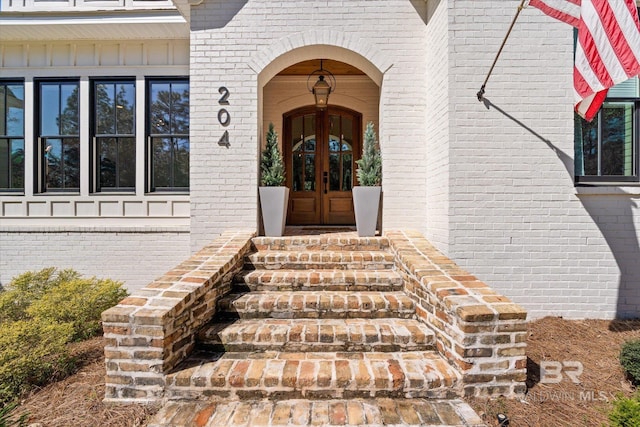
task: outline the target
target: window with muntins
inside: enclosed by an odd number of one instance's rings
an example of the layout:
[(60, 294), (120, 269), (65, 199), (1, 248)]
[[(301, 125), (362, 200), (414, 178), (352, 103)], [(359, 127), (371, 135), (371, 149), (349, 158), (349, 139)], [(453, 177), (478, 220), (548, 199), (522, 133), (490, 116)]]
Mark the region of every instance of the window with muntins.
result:
[(147, 179), (149, 191), (189, 191), (189, 185), (189, 83), (187, 79), (152, 79), (148, 81), (147, 100), (147, 160), (148, 164)]
[(0, 191), (4, 192), (17, 191), (24, 191), (25, 157), (24, 134), (24, 86), (23, 82), (0, 81)]
[(37, 98), (36, 102), (37, 124), (36, 162), (37, 166), (36, 192), (47, 192), (64, 191), (79, 192), (80, 168), (79, 111), (79, 84), (77, 80), (66, 80), (62, 81), (37, 81)]
[(113, 81), (95, 80), (92, 85), (93, 118), (92, 123), (92, 146), (94, 191), (98, 192), (115, 191), (135, 191), (136, 158), (135, 121), (135, 81)]
[(639, 81), (636, 77), (615, 86), (609, 90), (607, 98), (595, 119), (590, 123), (576, 115), (575, 124), (575, 179), (577, 183), (602, 182), (638, 182), (638, 112), (640, 105)]

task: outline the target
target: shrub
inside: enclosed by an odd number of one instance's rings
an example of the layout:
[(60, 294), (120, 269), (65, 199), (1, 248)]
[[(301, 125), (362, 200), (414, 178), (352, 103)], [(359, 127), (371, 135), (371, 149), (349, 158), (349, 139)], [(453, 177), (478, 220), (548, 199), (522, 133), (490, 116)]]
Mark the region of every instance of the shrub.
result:
[(273, 123), (270, 123), (267, 135), (266, 137), (267, 141), (265, 149), (262, 151), (261, 162), (261, 182), (262, 186), (283, 186), (285, 179), (285, 173), (284, 162), (278, 144), (278, 136), (274, 129)]
[(612, 427), (633, 427), (640, 426), (640, 394), (637, 394), (629, 398), (619, 395), (613, 402), (613, 409), (609, 414), (609, 418)]
[(376, 134), (374, 130), (374, 126), (372, 122), (368, 122), (365, 129), (363, 151), (362, 158), (356, 161), (357, 167), (356, 173), (358, 178), (358, 181), (361, 186), (378, 186), (381, 182), (381, 156)]
[(52, 267), (35, 272), (26, 272), (12, 279), (6, 290), (0, 292), (0, 322), (23, 320), (29, 317), (25, 310), (35, 301), (41, 298), (47, 291), (58, 286), (62, 283), (76, 279), (80, 277), (80, 274), (70, 269), (59, 271)]
[(29, 306), (26, 311), (31, 317), (43, 319), (46, 323), (68, 323), (73, 325), (74, 333), (72, 339), (77, 340), (87, 339), (99, 333), (101, 329), (101, 313), (107, 309), (115, 305), (128, 294), (121, 286), (121, 283), (106, 279), (99, 279), (93, 278), (76, 278), (63, 282), (52, 288)]
[(68, 354), (66, 344), (73, 340), (86, 339), (100, 332), (101, 313), (116, 304), (128, 294), (119, 283), (108, 279), (81, 278), (80, 274), (72, 270), (57, 270), (51, 267), (35, 272), (28, 272), (14, 278), (5, 291), (0, 291), (0, 404), (10, 402), (30, 388), (67, 375), (74, 366)]
[(68, 323), (58, 324), (48, 324), (36, 319), (0, 323), (0, 394), (0, 402), (9, 402), (31, 386), (43, 384), (51, 379), (65, 375), (70, 371), (72, 365), (67, 352), (66, 345), (73, 335), (73, 325)]
[(623, 344), (620, 355), (620, 362), (628, 377), (635, 385), (640, 384), (640, 340), (632, 340)]

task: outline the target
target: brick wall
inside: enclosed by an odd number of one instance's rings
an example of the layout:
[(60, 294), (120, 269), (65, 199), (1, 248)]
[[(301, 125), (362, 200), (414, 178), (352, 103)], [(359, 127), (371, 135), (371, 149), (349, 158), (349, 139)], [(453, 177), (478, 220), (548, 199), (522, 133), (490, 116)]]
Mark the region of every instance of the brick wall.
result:
[(11, 278), (26, 271), (41, 269), (47, 267), (72, 268), (84, 275), (123, 281), (129, 291), (134, 291), (144, 286), (173, 266), (185, 259), (189, 254), (189, 234), (187, 229), (162, 227), (152, 228), (122, 228), (116, 229), (104, 227), (85, 228), (77, 227), (33, 228), (13, 228), (9, 229), (0, 228), (0, 284), (7, 285)]
[(454, 260), (502, 293), (523, 305), (533, 317), (553, 315), (576, 318), (594, 317), (637, 316), (640, 300), (636, 287), (640, 271), (637, 229), (640, 222), (637, 201), (640, 191), (636, 188), (615, 187), (576, 189), (573, 183), (573, 92), (572, 88), (573, 28), (545, 16), (534, 8), (527, 8), (522, 13), (487, 86), (487, 104), (479, 103), (476, 96), (520, 2), (457, 0), (449, 3), (450, 80), (451, 126), (449, 158), (449, 201), (450, 239), (448, 253)]
[[(267, 68), (275, 61), (282, 65), (281, 69), (305, 59), (313, 50), (313, 58), (331, 58), (351, 63), (358, 62), (381, 80), (379, 134), (384, 159), (383, 166), (385, 199), (384, 226), (419, 226), (424, 225), (426, 197), (424, 168), (426, 131), (423, 125), (426, 105), (425, 82), (425, 24), (423, 20), (423, 2), (394, 1), (297, 1), (276, 3), (264, 0), (248, 2), (228, 2), (216, 0), (192, 7), (191, 65), (192, 223), (192, 248), (196, 250), (224, 229), (235, 227), (257, 227), (258, 146), (263, 138), (261, 102), (270, 102), (261, 95)], [(225, 128), (217, 123), (221, 85), (230, 90), (228, 110), (231, 116), (230, 124)], [(218, 146), (217, 141), (226, 129), (230, 133), (230, 148)]]

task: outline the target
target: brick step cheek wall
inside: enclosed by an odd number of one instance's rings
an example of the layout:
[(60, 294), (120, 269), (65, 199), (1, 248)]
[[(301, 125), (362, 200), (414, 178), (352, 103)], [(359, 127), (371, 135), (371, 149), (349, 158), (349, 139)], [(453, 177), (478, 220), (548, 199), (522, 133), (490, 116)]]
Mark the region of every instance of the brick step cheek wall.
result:
[(451, 260), (440, 253), (418, 232), (388, 231), (386, 235), (396, 256), (397, 268), (405, 279), (405, 292), (416, 302), (416, 315), (435, 331), (438, 351), (461, 372), (464, 385), (463, 395), (490, 397), (503, 396), (514, 397), (523, 395), (526, 390), (526, 311), (503, 296), (498, 294), (484, 283), (460, 268)]
[(106, 343), (105, 352), (106, 374), (105, 401), (150, 403), (160, 401), (164, 395), (166, 375), (191, 353), (194, 347), (196, 332), (212, 318), (216, 311), (217, 301), (230, 290), (232, 280), (243, 267), (244, 256), (251, 250), (252, 231), (231, 231), (224, 234), (180, 265), (102, 314)]

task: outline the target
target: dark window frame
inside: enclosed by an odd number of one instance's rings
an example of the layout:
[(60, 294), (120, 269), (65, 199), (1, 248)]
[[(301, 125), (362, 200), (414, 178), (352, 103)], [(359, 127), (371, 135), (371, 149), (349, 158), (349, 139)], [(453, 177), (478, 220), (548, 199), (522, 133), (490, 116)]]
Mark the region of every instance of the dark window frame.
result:
[[(598, 150), (598, 175), (578, 175), (577, 171), (574, 171), (574, 180), (576, 185), (585, 184), (598, 184), (598, 183), (614, 185), (616, 183), (640, 183), (640, 145), (639, 134), (640, 124), (640, 96), (638, 97), (613, 97), (607, 98), (594, 119), (598, 122), (597, 138)], [(602, 153), (602, 138), (601, 140), (603, 122), (602, 116), (604, 108), (608, 103), (622, 103), (620, 102), (632, 103), (634, 107), (632, 122), (632, 146), (633, 152), (632, 156), (633, 164), (633, 173), (629, 175), (601, 175)], [(578, 147), (580, 141), (576, 132), (574, 136), (574, 157), (577, 167), (578, 149), (583, 149)], [(575, 121), (585, 120), (576, 114)], [(580, 154), (584, 157), (584, 152)]]
[[(113, 77), (109, 78), (97, 77), (90, 78), (90, 86), (89, 103), (91, 107), (89, 128), (90, 136), (90, 142), (89, 147), (90, 153), (90, 185), (91, 193), (103, 193), (126, 192), (134, 193), (136, 188), (135, 176), (138, 165), (134, 157), (134, 180), (132, 188), (128, 186), (102, 187), (100, 180), (100, 160), (98, 156), (99, 151), (97, 146), (99, 138), (114, 138), (118, 140), (126, 138), (132, 138), (134, 146), (134, 154), (137, 150), (136, 134), (137, 120), (137, 106), (135, 103), (137, 100), (135, 94), (138, 89), (135, 77)], [(97, 134), (97, 105), (96, 86), (99, 84), (118, 84), (120, 83), (128, 83), (133, 84), (134, 89), (133, 128), (133, 134), (120, 134), (117, 132), (114, 134)], [(119, 169), (117, 166), (116, 173), (116, 181), (119, 181)]]
[[(167, 76), (161, 77), (157, 77), (147, 77), (145, 83), (145, 146), (146, 150), (145, 161), (145, 185), (147, 193), (155, 193), (166, 192), (188, 194), (190, 190), (190, 186), (184, 187), (180, 187), (173, 185), (166, 187), (156, 187), (154, 180), (153, 141), (154, 138), (171, 138), (174, 150), (175, 146), (174, 140), (185, 139), (189, 142), (189, 156), (190, 154), (190, 140), (189, 133), (184, 134), (164, 133), (165, 134), (152, 133), (151, 113), (152, 97), (152, 85), (156, 83), (167, 83), (172, 84), (174, 83), (189, 84), (189, 103), (191, 87), (188, 76)], [(174, 185), (175, 177), (175, 172), (173, 167), (170, 172), (170, 180)], [(175, 161), (173, 151), (172, 152), (172, 165)], [(189, 174), (190, 170), (186, 172)]]
[[(22, 142), (23, 157), (22, 172), (22, 187), (12, 187), (13, 163), (9, 161), (7, 167), (7, 180), (10, 186), (6, 187), (0, 187), (0, 193), (9, 193), (24, 194), (25, 189), (26, 163), (24, 158), (25, 154), (25, 118), (26, 114), (25, 109), (25, 105), (23, 105), (22, 131), (21, 135), (9, 135), (6, 131), (8, 127), (7, 123), (4, 122), (5, 134), (0, 134), (0, 140), (8, 140), (8, 154), (7, 158), (10, 160), (12, 151), (12, 140), (21, 140)], [(21, 85), (24, 97), (25, 83), (25, 79), (0, 79), (0, 85), (5, 86), (5, 88), (10, 85)], [(0, 99), (0, 103), (4, 104), (5, 112), (4, 117), (0, 117), (0, 120), (6, 120), (8, 111), (7, 92), (6, 89), (4, 99)], [(26, 103), (26, 99), (22, 101)]]
[[(80, 78), (76, 77), (60, 78), (42, 78), (34, 79), (34, 133), (35, 137), (33, 142), (35, 159), (34, 166), (34, 193), (38, 194), (51, 193), (80, 193), (81, 179), (80, 173), (82, 157), (81, 154), (81, 130), (80, 113), (81, 109)], [(42, 133), (41, 100), (41, 92), (43, 85), (54, 84), (62, 85), (70, 83), (75, 83), (77, 87), (78, 95), (77, 117), (78, 121), (77, 135), (47, 135)], [(47, 139), (71, 139), (76, 137), (78, 141), (78, 187), (52, 188), (47, 188), (46, 164), (44, 144)]]

